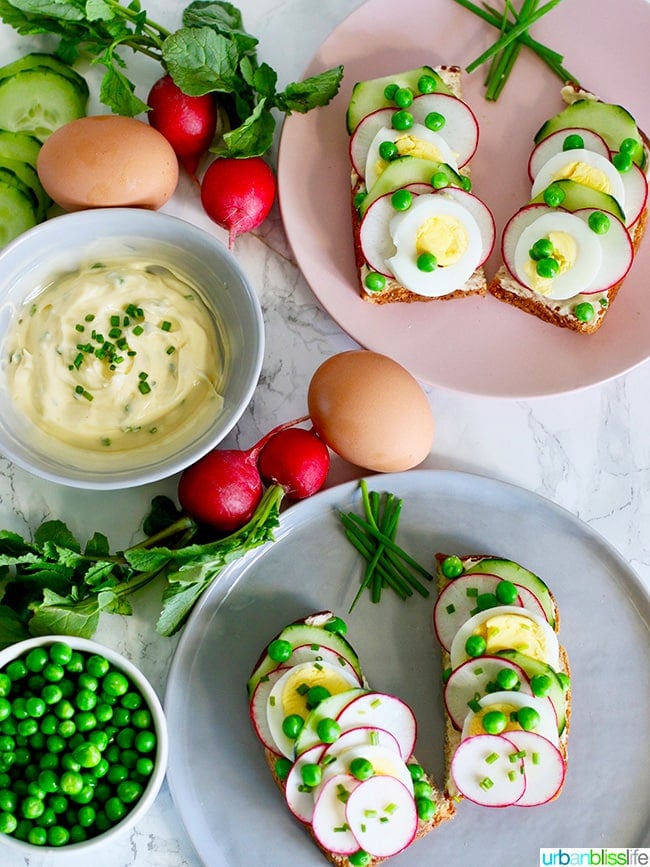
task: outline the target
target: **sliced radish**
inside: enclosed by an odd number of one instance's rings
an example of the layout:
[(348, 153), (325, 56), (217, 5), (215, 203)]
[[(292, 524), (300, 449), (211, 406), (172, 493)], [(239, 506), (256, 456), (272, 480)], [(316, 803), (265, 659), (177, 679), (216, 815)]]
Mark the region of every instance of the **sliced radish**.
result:
[(391, 733), (383, 729), (367, 726), (361, 726), (343, 731), (335, 742), (324, 746), (320, 759), (324, 766), (328, 765), (340, 753), (353, 747), (380, 746), (392, 750), (401, 756), (398, 742)]
[(633, 164), (628, 171), (620, 173), (625, 192), (625, 224), (628, 229), (635, 224), (646, 206), (648, 197), (648, 180), (643, 170), (637, 164)]
[[(597, 276), (588, 287), (582, 289), (582, 294), (592, 294), (602, 292), (624, 279), (632, 264), (634, 256), (634, 249), (632, 240), (627, 230), (621, 221), (615, 216), (608, 214), (609, 222), (609, 227), (608, 231), (597, 236), (602, 250), (602, 260)], [(598, 210), (590, 208), (573, 212), (587, 223), (590, 215)]]
[(412, 710), (400, 699), (392, 695), (375, 692), (369, 692), (355, 698), (345, 706), (336, 718), (339, 724), (343, 730), (363, 726), (374, 726), (389, 731), (398, 741), (402, 758), (405, 760), (413, 754), (417, 733), (417, 724)]
[(456, 163), (459, 168), (465, 165), (472, 157), (477, 149), (479, 137), (479, 126), (476, 116), (469, 106), (462, 100), (452, 95), (439, 93), (418, 95), (414, 100), (409, 110), (412, 114), (415, 122), (425, 125), (427, 117), (434, 113), (441, 115), (444, 119), (444, 125), (436, 131), (447, 141), (456, 157)]
[(323, 745), (317, 730), (319, 722), (325, 718), (336, 719), (345, 706), (354, 699), (369, 692), (369, 690), (358, 688), (344, 693), (333, 695), (321, 702), (315, 710), (311, 712), (306, 719), (303, 727), (294, 744), (294, 752), (296, 757), (313, 746), (318, 744)]
[[(498, 606), (474, 615), (462, 625), (454, 637), (450, 650), (451, 668), (455, 669), (470, 657), (466, 650), (467, 639), (474, 634), (480, 634), (486, 630), (486, 622), (494, 618), (508, 617), (507, 622), (511, 628), (508, 632), (502, 628), (499, 633), (488, 632), (486, 654), (493, 655), (499, 650), (510, 648), (548, 663), (555, 669), (559, 669), (559, 646), (557, 636), (546, 619), (528, 609), (515, 606)], [(502, 620), (501, 625), (506, 625)]]
[(418, 820), (416, 804), (412, 795), (400, 781), (394, 778), (385, 776), (375, 776), (364, 781), (352, 792), (347, 802), (346, 811), (347, 823), (362, 848), (371, 855), (378, 858), (387, 858), (397, 854), (410, 845), (416, 835)]
[(451, 776), (460, 794), (469, 800), (482, 806), (497, 807), (504, 807), (512, 805), (519, 801), (525, 793), (526, 783), (522, 759), (517, 756), (518, 750), (514, 742), (501, 735), (482, 734), (469, 737), (461, 741), (452, 758), (450, 769)]
[(352, 793), (361, 783), (350, 774), (339, 774), (332, 777), (320, 787), (315, 801), (311, 823), (314, 835), (324, 849), (336, 855), (348, 855), (356, 851), (360, 848), (359, 842), (350, 829), (347, 821), (346, 812), (347, 802)]
[(282, 754), (273, 737), (267, 720), (267, 704), (270, 693), (277, 680), (285, 674), (288, 669), (284, 666), (276, 669), (263, 677), (259, 682), (253, 693), (249, 705), (250, 716), (255, 732), (265, 747), (278, 755)]
[(500, 671), (512, 670), (517, 675), (517, 684), (515, 688), (519, 694), (532, 695), (529, 679), (521, 667), (506, 659), (496, 656), (486, 656), (468, 660), (453, 671), (445, 686), (444, 699), (446, 710), (455, 728), (461, 730), (472, 705), (486, 695), (499, 689), (496, 679)]
[(350, 161), (357, 174), (361, 177), (365, 177), (366, 160), (370, 146), (378, 133), (383, 129), (391, 130), (392, 126), (392, 118), (396, 110), (392, 108), (383, 108), (366, 115), (359, 123), (350, 139), (349, 146), (349, 153)]
[(516, 802), (516, 806), (528, 807), (537, 806), (553, 799), (561, 789), (564, 782), (566, 771), (566, 763), (558, 747), (539, 734), (525, 731), (508, 732), (507, 737), (517, 748), (518, 752), (526, 753), (523, 757), (526, 786), (525, 791), (521, 798)]
[(484, 202), (472, 193), (456, 187), (449, 186), (439, 190), (436, 194), (455, 201), (461, 205), (472, 215), (479, 227), (483, 245), (479, 266), (485, 262), (492, 252), (496, 238), (496, 228), (494, 218), (491, 211)]
[(294, 762), (290, 770), (285, 783), (285, 799), (290, 810), (302, 823), (310, 823), (312, 819), (314, 806), (314, 792), (303, 784), (302, 769), (306, 764), (317, 764), (322, 750), (319, 744), (306, 751)]
[(518, 593), (518, 597), (523, 606), (524, 607), (532, 611), (545, 619), (550, 623), (547, 612), (545, 610), (541, 600), (532, 590), (522, 585), (515, 584)]
[(395, 255), (396, 249), (389, 229), (390, 221), (396, 212), (392, 204), (393, 191), (376, 199), (367, 209), (360, 226), (360, 243), (364, 258), (371, 269), (390, 278), (393, 274), (387, 264), (387, 260)]
[(413, 790), (413, 782), (409, 769), (399, 753), (390, 747), (375, 745), (368, 746), (354, 746), (331, 755), (332, 760), (323, 766), (322, 777), (323, 783), (335, 775), (341, 773), (350, 773), (352, 763), (356, 760), (364, 759), (371, 763), (375, 774), (396, 777), (412, 794)]
[[(495, 594), (497, 585), (503, 580), (497, 576), (486, 573), (464, 574), (447, 584), (436, 600), (433, 613), (434, 628), (439, 642), (445, 650), (449, 651), (454, 637), (456, 633), (463, 623), (476, 613), (477, 597), (483, 594)], [(513, 604), (522, 606), (522, 601), (518, 598)]]
[(551, 157), (558, 153), (565, 152), (563, 146), (564, 142), (569, 135), (577, 135), (582, 139), (584, 148), (600, 155), (607, 159), (611, 159), (611, 151), (602, 137), (591, 130), (584, 128), (569, 128), (556, 131), (541, 141), (533, 150), (530, 156), (528, 166), (528, 173), (532, 183), (541, 168)]
[[(508, 691), (499, 691), (488, 694), (477, 701), (477, 711), (472, 710), (466, 715), (461, 734), (462, 739), (478, 734), (482, 734), (481, 720), (483, 713), (487, 710), (502, 709), (506, 716), (523, 708), (533, 708), (539, 716), (539, 722), (534, 731), (554, 743), (558, 743), (558, 735), (557, 718), (554, 706), (550, 698), (524, 694)], [(516, 721), (508, 720), (508, 726), (503, 733), (507, 736), (509, 731), (511, 725), (515, 731), (519, 729)]]
[(361, 685), (361, 677), (350, 661), (342, 656), (334, 650), (322, 645), (307, 644), (295, 647), (290, 657), (285, 662), (281, 663), (283, 667), (288, 667), (297, 665), (308, 662), (323, 662), (334, 667), (338, 667), (348, 673)]

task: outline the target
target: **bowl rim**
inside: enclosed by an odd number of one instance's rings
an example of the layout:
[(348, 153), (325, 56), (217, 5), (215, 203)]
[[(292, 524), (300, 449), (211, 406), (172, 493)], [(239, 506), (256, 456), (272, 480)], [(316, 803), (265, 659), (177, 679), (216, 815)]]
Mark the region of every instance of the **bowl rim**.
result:
[(29, 638), (0, 649), (0, 669), (4, 668), (9, 662), (34, 648), (60, 642), (68, 643), (73, 649), (102, 655), (128, 675), (142, 693), (151, 712), (157, 740), (156, 759), (154, 769), (137, 803), (120, 821), (107, 830), (90, 839), (58, 847), (48, 846), (38, 846), (15, 838), (8, 834), (0, 833), (0, 843), (20, 852), (24, 855), (40, 853), (57, 856), (87, 851), (119, 836), (133, 827), (151, 809), (166, 776), (169, 754), (169, 736), (166, 718), (161, 700), (146, 676), (134, 663), (117, 651), (95, 640), (76, 636), (57, 634), (49, 634)]
[[(215, 236), (205, 229), (185, 219), (164, 212), (132, 207), (112, 208), (108, 207), (71, 212), (58, 215), (31, 228), (14, 239), (0, 250), (0, 270), (5, 260), (13, 261), (22, 255), (26, 258), (30, 243), (59, 229), (62, 224), (68, 226), (68, 234), (73, 238), (75, 223), (101, 226), (105, 220), (120, 224), (121, 228), (108, 234), (107, 238), (143, 237), (155, 242), (157, 238), (156, 226), (168, 227), (170, 235), (176, 230), (196, 237), (197, 244), (208, 244), (214, 247), (237, 279), (246, 311), (248, 324), (252, 324), (254, 332), (246, 338), (247, 353), (251, 354), (251, 371), (248, 383), (225, 417), (224, 429), (210, 436), (207, 430), (193, 449), (180, 460), (178, 456), (182, 447), (151, 467), (141, 466), (124, 470), (116, 469), (94, 470), (63, 466), (43, 452), (35, 452), (36, 461), (22, 451), (20, 445), (3, 444), (0, 453), (20, 468), (39, 478), (74, 488), (90, 490), (111, 490), (142, 486), (166, 479), (179, 472), (217, 446), (235, 427), (251, 401), (260, 378), (265, 352), (265, 323), (259, 298), (251, 282), (236, 256)], [(0, 306), (4, 303), (5, 292), (0, 288)], [(169, 238), (165, 238), (165, 244), (170, 245)], [(187, 245), (175, 242), (181, 248)]]

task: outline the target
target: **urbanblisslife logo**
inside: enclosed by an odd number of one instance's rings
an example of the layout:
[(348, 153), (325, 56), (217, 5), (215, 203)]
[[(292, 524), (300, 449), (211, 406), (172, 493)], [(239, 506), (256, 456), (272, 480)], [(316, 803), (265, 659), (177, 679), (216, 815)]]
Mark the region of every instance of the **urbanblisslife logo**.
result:
[(643, 867), (650, 864), (650, 848), (541, 848), (540, 853), (540, 867), (570, 867), (570, 865), (588, 865), (588, 867), (615, 867), (620, 864), (626, 867)]

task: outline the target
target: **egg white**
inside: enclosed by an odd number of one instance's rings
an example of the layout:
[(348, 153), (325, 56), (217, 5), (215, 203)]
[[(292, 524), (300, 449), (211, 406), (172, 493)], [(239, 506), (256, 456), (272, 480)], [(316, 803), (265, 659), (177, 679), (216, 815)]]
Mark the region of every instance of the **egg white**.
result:
[(623, 182), (618, 171), (610, 160), (600, 154), (584, 149), (574, 149), (557, 153), (549, 158), (539, 170), (534, 179), (531, 194), (531, 199), (535, 197), (556, 180), (566, 166), (576, 162), (582, 163), (604, 174), (611, 185), (609, 194), (615, 198), (623, 211), (625, 210), (625, 191)]
[(439, 162), (446, 163), (457, 171), (456, 155), (444, 137), (440, 134), (419, 123), (415, 123), (409, 130), (400, 130), (384, 127), (379, 130), (369, 145), (365, 165), (365, 174), (364, 178), (367, 190), (370, 189), (388, 163), (381, 158), (379, 152), (380, 145), (386, 141), (394, 142), (403, 137), (408, 136), (420, 142), (432, 145), (438, 151), (438, 155), (435, 159)]

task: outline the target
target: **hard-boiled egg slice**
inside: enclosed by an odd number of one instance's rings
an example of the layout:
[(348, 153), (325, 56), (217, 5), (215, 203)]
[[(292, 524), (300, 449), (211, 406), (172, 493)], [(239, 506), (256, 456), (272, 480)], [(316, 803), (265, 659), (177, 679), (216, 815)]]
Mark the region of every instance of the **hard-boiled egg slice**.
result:
[(450, 650), (451, 667), (454, 669), (475, 654), (468, 651), (468, 638), (475, 637), (470, 644), (483, 646), (483, 655), (493, 655), (501, 650), (512, 649), (551, 665), (555, 670), (559, 669), (559, 648), (557, 636), (546, 620), (528, 609), (515, 606), (498, 606), (475, 614), (462, 625), (454, 637)]
[(559, 152), (548, 159), (541, 167), (537, 173), (532, 186), (531, 199), (557, 180), (568, 178), (593, 189), (612, 195), (625, 211), (625, 195), (624, 186), (618, 171), (608, 158), (586, 149), (576, 149), (563, 152)]
[(294, 715), (301, 718), (303, 722), (311, 712), (318, 698), (317, 694), (313, 690), (318, 687), (322, 695), (327, 694), (331, 696), (346, 692), (358, 686), (358, 680), (342, 668), (327, 663), (307, 662), (292, 667), (277, 680), (270, 692), (267, 702), (267, 722), (272, 737), (281, 753), (288, 757), (293, 757), (295, 739), (288, 736), (283, 729), (285, 719)]
[(528, 169), (530, 180), (533, 181), (545, 163), (552, 157), (563, 152), (569, 158), (576, 149), (582, 148), (598, 154), (609, 160), (611, 156), (610, 150), (603, 138), (591, 130), (584, 128), (569, 128), (558, 130), (545, 138), (537, 144), (531, 153), (529, 160)]
[[(633, 243), (629, 233), (621, 221), (611, 214), (606, 214), (606, 221), (607, 229), (598, 234), (597, 238), (602, 250), (602, 259), (598, 273), (589, 285), (581, 290), (581, 294), (593, 294), (604, 291), (622, 280), (626, 275), (633, 262), (634, 254)], [(589, 208), (573, 212), (588, 225), (590, 216), (594, 213), (603, 219), (602, 212)]]
[(397, 778), (413, 794), (413, 781), (409, 769), (398, 751), (385, 746), (375, 745), (352, 746), (348, 749), (327, 754), (333, 759), (326, 763), (322, 772), (322, 784), (335, 775), (341, 773), (354, 773), (355, 764), (362, 760), (370, 764), (373, 775), (390, 776)]
[[(572, 297), (580, 293), (594, 281), (601, 266), (602, 258), (602, 249), (597, 236), (579, 216), (569, 212), (555, 210), (542, 214), (522, 230), (515, 244), (512, 264), (516, 278), (523, 284), (546, 297), (560, 300)], [(555, 276), (547, 277), (540, 273), (541, 265), (540, 261), (530, 256), (535, 244), (541, 241), (548, 241), (552, 246), (552, 254), (548, 257), (558, 264), (559, 269)]]
[(476, 117), (470, 107), (461, 99), (449, 94), (433, 93), (417, 96), (409, 109), (415, 122), (435, 129), (448, 143), (455, 155), (458, 167), (464, 166), (473, 156), (477, 148), (479, 136), (479, 125)]
[(456, 156), (443, 136), (420, 123), (416, 123), (407, 130), (398, 130), (391, 128), (383, 128), (378, 131), (369, 146), (366, 158), (364, 176), (366, 186), (369, 190), (388, 165), (390, 160), (384, 159), (381, 154), (380, 149), (385, 142), (395, 147), (395, 156), (412, 156), (446, 163), (456, 169)]
[(461, 288), (479, 265), (483, 252), (483, 241), (480, 228), (475, 218), (467, 209), (450, 197), (436, 193), (417, 197), (407, 212), (397, 214), (391, 219), (389, 229), (397, 252), (386, 261), (395, 277), (404, 287), (417, 294), (429, 297), (441, 297)]
[[(558, 744), (558, 735), (557, 720), (552, 702), (546, 697), (540, 697), (509, 691), (497, 691), (478, 699), (476, 710), (471, 710), (465, 718), (461, 733), (461, 740), (479, 734), (503, 734), (507, 736), (509, 731), (529, 730), (534, 731), (553, 743)], [(502, 713), (506, 720), (505, 726), (498, 731), (488, 731), (489, 719), (488, 714), (497, 714)], [(535, 722), (532, 726), (526, 727), (531, 719)], [(523, 725), (519, 720), (519, 716), (526, 721)], [(521, 715), (522, 709), (527, 709)]]

